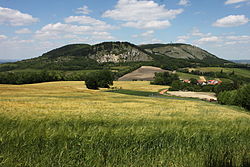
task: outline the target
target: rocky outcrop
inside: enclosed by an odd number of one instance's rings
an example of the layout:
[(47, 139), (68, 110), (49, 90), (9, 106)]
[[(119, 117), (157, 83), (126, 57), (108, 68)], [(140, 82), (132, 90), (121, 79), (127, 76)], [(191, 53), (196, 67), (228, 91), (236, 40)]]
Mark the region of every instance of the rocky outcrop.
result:
[(153, 59), (150, 55), (136, 46), (126, 42), (106, 42), (108, 43), (104, 43), (92, 46), (92, 49), (90, 53), (89, 58), (96, 60), (98, 63), (115, 62), (113, 63), (126, 62), (137, 62), (148, 61), (152, 61)]

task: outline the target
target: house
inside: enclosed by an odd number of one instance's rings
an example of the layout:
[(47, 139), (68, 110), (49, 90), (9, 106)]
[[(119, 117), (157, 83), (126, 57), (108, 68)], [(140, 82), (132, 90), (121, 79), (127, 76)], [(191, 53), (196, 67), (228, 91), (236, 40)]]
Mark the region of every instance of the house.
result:
[(210, 80), (206, 83), (209, 85), (216, 85), (222, 83), (222, 81), (214, 80)]
[(183, 80), (184, 83), (191, 83), (191, 81), (189, 80)]
[(197, 80), (198, 83), (196, 84), (203, 85), (201, 86), (207, 85), (206, 81), (202, 80)]
[[(203, 85), (201, 86), (210, 85), (217, 85), (222, 83), (222, 81), (214, 80), (210, 80), (206, 81), (202, 80), (197, 80), (198, 84), (197, 82), (197, 85)], [(191, 83), (191, 81), (189, 80), (181, 80), (185, 83)]]

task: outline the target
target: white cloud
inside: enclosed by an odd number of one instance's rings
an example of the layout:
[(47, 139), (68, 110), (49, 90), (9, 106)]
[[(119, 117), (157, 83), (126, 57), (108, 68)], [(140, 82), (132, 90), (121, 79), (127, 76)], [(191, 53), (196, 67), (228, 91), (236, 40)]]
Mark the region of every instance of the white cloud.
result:
[[(201, 38), (210, 37), (213, 35), (210, 33), (204, 33), (200, 31), (201, 30), (196, 27), (194, 27), (190, 32), (185, 35), (179, 36), (177, 38), (176, 42), (179, 43), (186, 43), (188, 40), (198, 38), (203, 39)], [(194, 41), (197, 42), (197, 41), (198, 40)]]
[(204, 44), (216, 46), (220, 46), (220, 47), (229, 45), (246, 44), (250, 44), (250, 36), (248, 35), (226, 35), (218, 36), (214, 36), (210, 35), (212, 36), (203, 37), (197, 40), (194, 40), (194, 43), (200, 45), (200, 44)]
[(23, 28), (23, 29), (16, 30), (15, 33), (18, 34), (29, 34), (33, 32), (27, 28)]
[(226, 5), (238, 3), (243, 2), (249, 1), (247, 0), (227, 0), (225, 3)]
[(4, 24), (14, 26), (20, 26), (29, 25), (33, 23), (38, 22), (38, 19), (28, 14), (22, 13), (20, 11), (12, 9), (0, 7), (0, 24)]
[(8, 37), (4, 35), (0, 35), (0, 40), (8, 39), (6, 38)]
[(106, 32), (93, 32), (92, 35), (92, 39), (107, 40), (114, 40), (115, 39), (110, 33)]
[(147, 31), (141, 34), (142, 37), (148, 37), (152, 36), (155, 32), (152, 30), (148, 30), (150, 31)]
[(236, 5), (238, 6), (233, 7), (237, 9), (238, 8), (242, 7), (242, 5)]
[(170, 26), (169, 20), (175, 18), (175, 17), (183, 12), (183, 9), (166, 9), (165, 5), (160, 5), (155, 2), (151, 0), (119, 0), (117, 4), (113, 10), (108, 10), (104, 12), (103, 17), (109, 18), (126, 22), (122, 25), (129, 27), (132, 27), (140, 29), (163, 28)]
[(241, 35), (243, 36), (226, 36), (224, 40), (225, 40), (227, 45), (240, 44), (250, 44), (250, 36), (246, 35)]
[(183, 6), (187, 6), (190, 5), (190, 1), (188, 0), (180, 0), (178, 4)]
[(65, 18), (65, 22), (68, 23), (76, 23), (84, 25), (88, 25), (95, 26), (92, 28), (100, 30), (114, 29), (115, 27), (106, 23), (106, 22), (99, 20), (96, 19), (88, 16), (72, 16)]
[(143, 37), (144, 38), (152, 38), (155, 32), (154, 30), (150, 30), (148, 31), (147, 31), (137, 35), (133, 35), (132, 37), (135, 38)]
[(201, 44), (214, 42), (218, 42), (222, 40), (218, 37), (216, 36), (209, 36), (211, 37), (206, 37), (200, 38), (200, 39), (196, 41), (196, 43)]
[(186, 43), (186, 40), (184, 39), (179, 39), (175, 42), (178, 43)]
[(186, 40), (190, 38), (190, 36), (186, 35), (182, 35), (184, 36), (179, 36), (176, 38), (181, 39), (182, 39)]
[(74, 38), (74, 37), (83, 35), (86, 36), (84, 37), (89, 36), (94, 39), (115, 39), (107, 32), (98, 30), (95, 30), (95, 28), (91, 26), (81, 26), (68, 24), (64, 24), (59, 22), (60, 23), (50, 24), (49, 24), (45, 26), (40, 30), (37, 31), (35, 37), (38, 39), (55, 39), (70, 38)]
[(197, 36), (202, 37), (210, 36), (211, 34), (212, 33), (207, 33), (207, 34), (200, 32), (201, 31), (197, 28), (195, 26), (192, 30), (191, 34), (189, 35), (193, 36)]
[(153, 43), (162, 43), (163, 41), (155, 38), (150, 41)]
[(187, 40), (191, 38), (190, 37), (189, 35), (184, 35), (182, 36), (178, 36), (177, 39), (176, 43), (186, 43)]
[(92, 11), (88, 8), (89, 7), (85, 5), (85, 6), (78, 8), (76, 11), (77, 14), (86, 14), (86, 15), (91, 13)]
[(213, 26), (218, 27), (234, 27), (246, 24), (250, 21), (249, 20), (245, 15), (229, 15), (229, 16), (219, 19), (214, 23), (213, 22)]
[(42, 29), (37, 31), (36, 33), (36, 37), (39, 38), (50, 38), (54, 39), (57, 38), (61, 38), (60, 34), (72, 33), (73, 34), (83, 34), (89, 31), (91, 31), (91, 27), (89, 26), (80, 26), (68, 24), (63, 24), (59, 22), (59, 23), (45, 25)]
[(131, 27), (141, 29), (159, 29), (169, 27), (171, 25), (169, 21), (168, 20), (162, 21), (153, 20), (153, 21), (144, 22), (144, 21), (131, 22), (127, 22), (122, 25), (125, 27)]

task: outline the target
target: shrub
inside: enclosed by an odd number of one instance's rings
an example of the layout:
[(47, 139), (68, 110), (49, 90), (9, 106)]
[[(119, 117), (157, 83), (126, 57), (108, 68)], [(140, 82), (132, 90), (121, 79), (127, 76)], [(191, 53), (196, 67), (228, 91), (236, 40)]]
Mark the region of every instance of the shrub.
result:
[(229, 82), (224, 82), (220, 84), (215, 86), (214, 88), (214, 92), (218, 95), (220, 92), (234, 90), (235, 88), (233, 83)]
[(162, 85), (168, 85), (172, 84), (173, 81), (178, 80), (179, 80), (179, 78), (177, 74), (172, 74), (168, 72), (164, 72), (162, 73), (155, 73), (154, 81), (151, 82), (151, 84)]
[(176, 80), (172, 82), (171, 87), (169, 90), (171, 91), (175, 91), (182, 90), (184, 87), (184, 83), (183, 82), (179, 80)]
[(229, 91), (224, 91), (219, 93), (218, 96), (218, 102), (221, 104), (231, 105), (235, 105), (240, 106), (247, 109), (248, 110), (250, 110), (250, 84), (247, 85), (237, 90)]
[(113, 85), (114, 76), (113, 76), (112, 72), (108, 71), (109, 70), (105, 70), (103, 71), (93, 72), (88, 74), (86, 77), (85, 82), (87, 88), (90, 89), (107, 88), (111, 87), (108, 85)]
[(247, 85), (238, 90), (236, 102), (238, 106), (239, 105), (249, 110), (250, 110), (250, 84)]

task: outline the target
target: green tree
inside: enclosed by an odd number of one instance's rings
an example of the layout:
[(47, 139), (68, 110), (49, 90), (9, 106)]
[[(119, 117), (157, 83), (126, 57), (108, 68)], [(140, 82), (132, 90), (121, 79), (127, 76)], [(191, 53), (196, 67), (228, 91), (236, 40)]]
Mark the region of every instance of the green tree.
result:
[(229, 91), (224, 91), (219, 93), (217, 97), (218, 98), (218, 102), (221, 104), (231, 105), (235, 105), (240, 106), (247, 109), (248, 110), (250, 110), (250, 84), (247, 85), (237, 90)]
[(225, 91), (234, 90), (235, 88), (234, 89), (234, 84), (230, 82), (224, 82), (220, 84), (215, 86), (214, 89), (214, 91), (217, 95), (221, 92)]
[(198, 82), (197, 79), (193, 78), (190, 78), (190, 82), (191, 84), (195, 84), (195, 86)]
[(89, 89), (107, 88), (109, 88), (111, 84), (112, 86), (113, 84), (114, 77), (112, 73), (113, 72), (111, 72), (107, 70), (103, 70), (105, 71), (92, 72), (87, 75), (85, 81), (86, 87)]
[(178, 80), (174, 80), (171, 85), (170, 91), (171, 89), (171, 91), (175, 91), (182, 90), (184, 87), (184, 83), (182, 81)]
[(178, 80), (179, 80), (179, 78), (177, 74), (172, 74), (168, 72), (164, 72), (162, 73), (155, 73), (155, 75), (154, 79), (151, 83), (151, 84), (162, 85), (171, 85), (173, 81)]
[(239, 89), (237, 95), (236, 101), (237, 105), (241, 106), (249, 110), (250, 110), (250, 84), (247, 85)]

